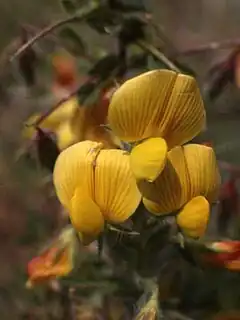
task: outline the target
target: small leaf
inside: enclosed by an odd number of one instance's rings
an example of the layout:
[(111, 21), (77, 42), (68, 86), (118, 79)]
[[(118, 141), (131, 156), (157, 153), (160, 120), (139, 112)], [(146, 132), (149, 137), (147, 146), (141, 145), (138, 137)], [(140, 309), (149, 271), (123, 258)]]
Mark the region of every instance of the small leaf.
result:
[(107, 8), (105, 7), (98, 11), (98, 13), (99, 14), (90, 16), (87, 20), (88, 25), (93, 29), (99, 33), (102, 34), (106, 34), (106, 28), (109, 27), (114, 27), (118, 24), (119, 20), (119, 18), (116, 12), (111, 11)]
[(106, 56), (105, 56), (96, 62), (96, 64), (92, 67), (88, 73), (91, 76), (95, 78), (99, 78), (102, 80), (108, 78), (114, 68), (115, 69), (118, 65), (119, 61), (117, 56), (113, 54), (111, 54)]
[(69, 52), (76, 56), (84, 56), (86, 53), (86, 48), (84, 42), (80, 36), (79, 37), (78, 33), (71, 28), (69, 27), (66, 27), (61, 30), (58, 34), (63, 43), (63, 44)]
[(46, 132), (39, 128), (37, 128), (37, 138), (36, 136), (37, 144), (37, 152), (39, 160), (41, 165), (50, 171), (53, 172), (55, 162), (60, 152), (56, 144)]
[(80, 107), (81, 106), (86, 106), (90, 105), (90, 106), (97, 102), (99, 99), (101, 94), (100, 90), (94, 89), (96, 88), (96, 84), (93, 82), (88, 82), (81, 86), (81, 87), (78, 92), (77, 95)]
[(76, 11), (77, 7), (76, 6), (72, 0), (61, 0), (61, 5), (64, 11), (68, 14), (72, 14)]

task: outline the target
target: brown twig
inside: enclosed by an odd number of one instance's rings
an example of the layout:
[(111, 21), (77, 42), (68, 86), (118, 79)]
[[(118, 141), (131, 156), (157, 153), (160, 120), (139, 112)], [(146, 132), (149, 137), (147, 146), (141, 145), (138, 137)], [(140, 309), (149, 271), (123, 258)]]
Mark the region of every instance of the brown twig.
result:
[(76, 21), (81, 21), (85, 19), (99, 8), (99, 5), (94, 4), (96, 3), (91, 3), (90, 5), (85, 7), (79, 12), (67, 18), (57, 21), (43, 29), (23, 45), (10, 57), (9, 61), (12, 62), (17, 58), (24, 52), (29, 48), (36, 42), (50, 33), (56, 29), (68, 23), (70, 23)]
[[(25, 126), (30, 127), (37, 127), (49, 116), (63, 104), (69, 100), (77, 94), (79, 90), (84, 84), (81, 84), (78, 88), (74, 90), (66, 97), (60, 100), (54, 107), (50, 109), (45, 113), (35, 122)], [(97, 90), (104, 89), (110, 82), (114, 82), (117, 73), (119, 69), (117, 68), (115, 69), (114, 69), (109, 77), (105, 80), (96, 85), (95, 90)]]
[(210, 51), (224, 49), (229, 49), (240, 46), (240, 39), (238, 38), (236, 39), (230, 39), (220, 42), (214, 41), (207, 44), (204, 44), (194, 48), (191, 48), (183, 50), (175, 54), (178, 55), (188, 55), (200, 53), (204, 51)]
[[(51, 33), (46, 35), (53, 44), (57, 46), (64, 47), (64, 45), (62, 41), (54, 34)], [(30, 32), (35, 34), (40, 32), (39, 28), (37, 28), (29, 24), (25, 24), (26, 29)], [(85, 59), (91, 63), (95, 63), (96, 61), (93, 56), (91, 56), (88, 54), (84, 54), (80, 56), (84, 59)]]
[(161, 61), (165, 64), (172, 70), (179, 73), (182, 71), (171, 61), (159, 50), (152, 45), (147, 42), (143, 40), (138, 40), (136, 44), (141, 48), (149, 53), (156, 58)]
[(40, 117), (37, 121), (31, 124), (26, 124), (27, 127), (37, 127), (48, 117), (63, 104), (69, 100), (76, 95), (79, 89), (78, 87), (77, 89), (73, 90), (67, 97), (63, 98), (59, 101), (57, 103), (54, 107), (51, 108), (45, 113), (41, 116)]

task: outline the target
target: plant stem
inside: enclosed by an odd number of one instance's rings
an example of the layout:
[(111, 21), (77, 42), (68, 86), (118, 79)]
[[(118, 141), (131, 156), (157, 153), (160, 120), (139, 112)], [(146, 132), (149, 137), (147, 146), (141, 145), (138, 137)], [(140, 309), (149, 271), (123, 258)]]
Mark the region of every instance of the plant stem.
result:
[[(54, 107), (50, 109), (45, 113), (34, 123), (28, 125), (26, 126), (30, 127), (32, 126), (36, 128), (38, 126), (49, 116), (56, 110), (64, 103), (66, 102), (77, 94), (79, 90), (84, 84), (81, 85), (81, 86), (74, 90), (66, 97), (60, 100)], [(101, 83), (96, 84), (95, 90), (97, 90), (104, 89), (109, 83), (114, 82), (115, 79), (119, 70), (119, 68), (115, 68), (106, 80), (99, 82)], [(87, 95), (86, 99), (88, 97)]]
[(176, 72), (181, 73), (181, 70), (172, 62), (160, 51), (152, 45), (148, 43), (144, 40), (138, 40), (136, 43), (138, 46), (149, 53), (157, 59), (161, 61), (172, 70)]
[(81, 21), (85, 19), (99, 8), (99, 5), (94, 4), (96, 3), (91, 3), (91, 4), (85, 7), (77, 13), (64, 19), (57, 21), (43, 29), (23, 45), (10, 57), (9, 61), (12, 62), (17, 58), (24, 52), (29, 48), (36, 42), (50, 33), (56, 29), (68, 23), (70, 23), (76, 21)]

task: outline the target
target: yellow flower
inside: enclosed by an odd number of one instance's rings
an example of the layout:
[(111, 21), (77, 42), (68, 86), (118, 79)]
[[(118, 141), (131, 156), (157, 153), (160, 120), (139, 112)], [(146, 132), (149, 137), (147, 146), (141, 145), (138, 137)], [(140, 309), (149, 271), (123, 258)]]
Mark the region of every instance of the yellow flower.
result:
[(145, 181), (139, 181), (138, 186), (144, 198), (143, 201), (149, 211), (157, 215), (172, 213), (180, 209), (189, 201), (193, 198), (200, 195), (204, 196), (211, 204), (217, 197), (220, 183), (220, 177), (214, 152), (212, 148), (206, 146), (194, 144), (189, 144), (182, 147), (176, 147), (168, 152), (166, 165), (160, 176), (152, 183)]
[(134, 179), (129, 163), (129, 157), (124, 151), (111, 149), (103, 149), (103, 144), (91, 141), (84, 141), (76, 144), (64, 150), (57, 159), (54, 171), (54, 183), (57, 195), (60, 201), (69, 212), (72, 223), (76, 230), (82, 234), (83, 239), (90, 239), (84, 242), (90, 242), (99, 235), (104, 228), (104, 222), (108, 221), (112, 223), (121, 223), (128, 219), (135, 211), (141, 200), (141, 196)]
[(133, 150), (130, 156), (131, 164), (132, 169), (137, 179), (145, 179), (149, 181), (154, 181), (164, 168), (167, 158), (167, 151), (176, 146), (181, 145), (189, 141), (199, 133), (205, 127), (205, 111), (202, 99), (195, 79), (190, 76), (180, 74), (167, 70), (155, 70), (143, 74), (127, 81), (114, 93), (109, 108), (108, 117), (110, 125), (113, 131), (122, 141), (139, 143)]
[[(78, 107), (78, 103), (76, 99), (77, 98), (73, 98), (68, 101), (64, 103), (52, 113), (43, 120), (39, 126), (42, 129), (48, 130), (56, 134), (57, 138), (57, 142), (58, 146), (61, 150), (78, 141), (72, 129), (71, 124), (72, 119)], [(26, 126), (23, 131), (23, 137), (27, 139), (32, 139), (36, 131), (34, 126)], [(29, 118), (26, 124), (29, 125), (33, 124), (42, 116), (39, 114), (35, 114)]]
[(90, 140), (99, 142), (103, 143), (105, 148), (112, 148), (121, 147), (121, 142), (111, 131), (107, 130), (104, 126), (106, 124), (107, 112), (106, 106), (99, 101), (97, 104), (90, 106), (85, 106), (79, 107), (75, 112), (71, 124), (74, 134), (79, 142), (81, 141)]
[(152, 183), (145, 181), (138, 182), (139, 189), (143, 196), (143, 202), (146, 208), (152, 213), (156, 215), (160, 215), (178, 212), (177, 222), (185, 234), (194, 237), (198, 237), (204, 233), (206, 228), (209, 216), (210, 204), (217, 199), (220, 183), (220, 177), (214, 152), (212, 148), (206, 146), (194, 144), (190, 144), (182, 147), (176, 147), (168, 152), (166, 164), (162, 174)]
[[(56, 134), (58, 147), (62, 150), (75, 143), (86, 140), (91, 140), (103, 143), (105, 148), (112, 148), (121, 147), (121, 142), (118, 138), (114, 136), (112, 132), (104, 128), (106, 118), (102, 112), (101, 105), (89, 106), (79, 106), (76, 98), (72, 98), (63, 104), (41, 122), (40, 127), (42, 129), (46, 129)], [(23, 137), (30, 140), (36, 132), (34, 126), (28, 127), (26, 126), (23, 131)], [(39, 119), (41, 115), (39, 114), (35, 114), (28, 119), (27, 124), (31, 125)]]

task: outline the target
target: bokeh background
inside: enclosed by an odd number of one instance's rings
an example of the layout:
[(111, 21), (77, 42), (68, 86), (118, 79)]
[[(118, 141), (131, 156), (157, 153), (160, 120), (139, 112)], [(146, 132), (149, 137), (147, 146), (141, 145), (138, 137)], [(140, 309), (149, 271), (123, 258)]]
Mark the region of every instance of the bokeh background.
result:
[[(43, 84), (41, 93), (34, 97), (26, 92), (23, 82), (14, 65), (10, 67), (7, 62), (7, 58), (12, 49), (16, 47), (21, 24), (27, 24), (39, 29), (64, 15), (58, 0), (9, 0), (0, 2), (0, 55), (2, 59), (0, 74), (3, 74), (0, 85), (11, 92), (10, 99), (0, 101), (0, 273), (0, 319), (19, 319), (19, 313), (27, 308), (31, 303), (32, 296), (24, 287), (26, 279), (26, 263), (34, 253), (37, 247), (56, 231), (60, 212), (56, 199), (44, 182), (44, 174), (37, 169), (35, 164), (20, 161), (16, 161), (16, 152), (21, 144), (20, 132), (24, 121), (29, 114), (36, 110), (47, 108), (50, 104), (51, 98), (48, 89), (51, 85), (51, 72), (50, 65), (51, 55), (59, 49), (53, 45), (44, 42), (38, 46), (43, 70), (39, 81)], [(187, 53), (189, 50), (206, 45), (213, 41), (223, 41), (231, 39), (240, 39), (240, 0), (146, 0), (146, 6), (153, 15), (155, 20), (171, 41), (174, 46), (171, 53), (178, 56), (180, 60), (188, 64), (196, 71), (200, 85), (204, 80), (207, 72), (213, 63), (222, 59), (228, 54), (230, 50), (207, 50), (196, 53)], [(216, 110), (209, 121), (207, 137), (215, 142), (218, 159), (229, 161), (236, 164), (240, 163), (240, 149), (239, 132), (240, 118), (228, 116), (223, 118), (222, 114), (231, 114), (231, 111), (240, 108), (238, 93), (235, 88), (227, 88), (225, 92), (215, 104), (207, 107)], [(86, 27), (80, 27), (79, 33), (87, 45), (90, 52), (94, 53), (101, 49), (106, 51), (112, 47), (112, 41), (104, 37), (100, 38), (98, 34)], [(155, 44), (161, 47), (159, 40), (154, 39)]]

